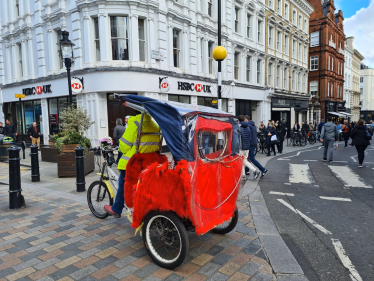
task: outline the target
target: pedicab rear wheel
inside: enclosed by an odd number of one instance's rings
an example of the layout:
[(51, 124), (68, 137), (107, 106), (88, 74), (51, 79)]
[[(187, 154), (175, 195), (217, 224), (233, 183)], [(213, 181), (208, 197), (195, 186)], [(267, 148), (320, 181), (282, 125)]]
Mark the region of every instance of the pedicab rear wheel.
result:
[(238, 221), (238, 209), (236, 208), (234, 212), (234, 215), (230, 220), (225, 222), (220, 225), (217, 226), (213, 229), (212, 230), (213, 233), (220, 234), (224, 234), (228, 233), (233, 230), (236, 226)]
[(148, 214), (145, 219), (142, 227), (143, 239), (147, 252), (155, 263), (161, 267), (168, 269), (174, 269), (183, 263), (187, 254), (189, 246), (189, 242), (187, 232), (185, 227), (177, 215), (171, 212), (161, 212), (155, 211)]

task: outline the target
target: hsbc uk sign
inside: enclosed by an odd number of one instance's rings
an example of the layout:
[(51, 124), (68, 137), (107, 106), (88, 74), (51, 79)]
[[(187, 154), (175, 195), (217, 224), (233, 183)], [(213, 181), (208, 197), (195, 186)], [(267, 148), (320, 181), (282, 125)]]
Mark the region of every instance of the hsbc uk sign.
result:
[(198, 83), (194, 84), (196, 83), (180, 82), (178, 82), (178, 90), (191, 91), (202, 92), (211, 93), (211, 86), (207, 85), (203, 85)]
[(51, 89), (51, 85), (42, 85), (44, 86), (39, 86), (28, 88), (26, 88), (22, 89), (23, 94), (26, 96), (38, 94), (47, 93), (52, 93)]

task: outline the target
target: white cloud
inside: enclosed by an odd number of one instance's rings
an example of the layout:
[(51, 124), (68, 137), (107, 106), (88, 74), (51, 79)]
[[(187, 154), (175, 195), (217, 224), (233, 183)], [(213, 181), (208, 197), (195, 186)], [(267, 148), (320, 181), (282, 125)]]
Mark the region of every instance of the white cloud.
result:
[(344, 24), (344, 30), (346, 37), (354, 36), (354, 46), (365, 58), (363, 62), (369, 66), (374, 67), (374, 15), (374, 0), (372, 0), (367, 8), (362, 8), (356, 12), (356, 14), (349, 18), (345, 19)]

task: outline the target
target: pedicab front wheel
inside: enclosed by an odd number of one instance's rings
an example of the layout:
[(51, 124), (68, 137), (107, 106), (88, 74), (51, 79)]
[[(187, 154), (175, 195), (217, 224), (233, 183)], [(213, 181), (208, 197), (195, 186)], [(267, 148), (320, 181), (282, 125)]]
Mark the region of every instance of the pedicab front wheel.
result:
[(233, 230), (236, 226), (238, 221), (238, 209), (236, 208), (234, 212), (234, 215), (230, 220), (225, 222), (220, 225), (217, 226), (213, 229), (212, 230), (213, 233), (220, 234), (224, 234), (228, 233)]
[(113, 199), (110, 195), (108, 188), (104, 182), (96, 181), (94, 181), (89, 187), (87, 193), (87, 197), (88, 205), (92, 213), (98, 218), (104, 219), (105, 218), (109, 216), (109, 214), (105, 211), (104, 206), (107, 205), (113, 205)]
[(182, 264), (187, 254), (189, 246), (189, 242), (187, 232), (185, 227), (177, 215), (170, 212), (161, 212), (155, 211), (148, 214), (145, 219), (142, 227), (143, 239), (147, 252), (155, 263), (161, 267), (168, 269), (173, 269)]

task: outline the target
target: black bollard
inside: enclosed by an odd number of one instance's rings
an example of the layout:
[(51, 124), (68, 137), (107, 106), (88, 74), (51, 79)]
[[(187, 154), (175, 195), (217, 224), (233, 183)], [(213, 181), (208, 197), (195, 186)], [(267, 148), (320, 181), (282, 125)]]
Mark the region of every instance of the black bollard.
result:
[(26, 145), (25, 141), (22, 141), (22, 147), (23, 155), (23, 159), (25, 159), (25, 153)]
[(84, 162), (84, 149), (80, 146), (79, 146), (75, 149), (76, 155), (76, 180), (77, 192), (84, 192), (85, 190), (85, 183)]
[(9, 209), (17, 209), (25, 206), (25, 201), (21, 193), (22, 189), (21, 188), (20, 165), (20, 160), (19, 153), (21, 149), (14, 145), (8, 149), (9, 153)]
[(39, 182), (40, 180), (39, 167), (38, 150), (38, 146), (34, 144), (35, 145), (31, 145), (30, 148), (31, 154), (30, 152), (31, 160), (31, 176), (32, 182)]

